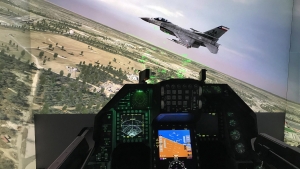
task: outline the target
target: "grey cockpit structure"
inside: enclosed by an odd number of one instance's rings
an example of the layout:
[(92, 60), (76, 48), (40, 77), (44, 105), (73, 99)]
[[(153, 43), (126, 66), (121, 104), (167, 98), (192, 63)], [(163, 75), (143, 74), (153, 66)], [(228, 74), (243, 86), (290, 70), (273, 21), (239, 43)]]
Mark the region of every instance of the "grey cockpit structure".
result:
[(161, 17), (156, 17), (158, 18), (152, 18), (155, 20), (168, 23), (172, 23), (167, 20)]

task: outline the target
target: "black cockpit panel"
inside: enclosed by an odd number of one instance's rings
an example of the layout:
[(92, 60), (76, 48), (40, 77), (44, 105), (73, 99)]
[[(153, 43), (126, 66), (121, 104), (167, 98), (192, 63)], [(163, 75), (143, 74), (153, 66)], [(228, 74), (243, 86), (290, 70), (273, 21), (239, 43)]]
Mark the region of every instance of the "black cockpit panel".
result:
[[(257, 128), (255, 114), (237, 95), (228, 85), (222, 84), (206, 84), (200, 81), (191, 79), (172, 79), (155, 84), (126, 84), (115, 96), (98, 114), (95, 119), (94, 133), (93, 137), (95, 141), (95, 148), (86, 166), (87, 168), (112, 166), (112, 169), (117, 169), (117, 161), (112, 158), (125, 159), (126, 163), (123, 168), (127, 165), (129, 166), (144, 167), (142, 163), (136, 162), (136, 165), (132, 164), (137, 159), (140, 161), (146, 161), (150, 164), (149, 168), (165, 169), (174, 168), (181, 168), (194, 169), (199, 168), (203, 169), (218, 168), (235, 168), (240, 165), (249, 166), (253, 165), (250, 160), (251, 139), (257, 135)], [(128, 151), (132, 150), (132, 154), (137, 151), (135, 145), (140, 147), (140, 151), (150, 152), (147, 157), (151, 159), (143, 159), (136, 153), (132, 158), (128, 158)]]

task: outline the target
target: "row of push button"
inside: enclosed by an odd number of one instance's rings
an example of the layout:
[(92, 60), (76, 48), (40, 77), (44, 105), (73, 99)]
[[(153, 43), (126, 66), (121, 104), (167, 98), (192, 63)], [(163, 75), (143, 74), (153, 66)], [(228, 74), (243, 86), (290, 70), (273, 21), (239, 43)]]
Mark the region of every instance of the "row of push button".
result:
[(183, 94), (184, 91), (184, 94), (189, 94), (190, 93), (189, 90), (167, 90), (167, 94)]

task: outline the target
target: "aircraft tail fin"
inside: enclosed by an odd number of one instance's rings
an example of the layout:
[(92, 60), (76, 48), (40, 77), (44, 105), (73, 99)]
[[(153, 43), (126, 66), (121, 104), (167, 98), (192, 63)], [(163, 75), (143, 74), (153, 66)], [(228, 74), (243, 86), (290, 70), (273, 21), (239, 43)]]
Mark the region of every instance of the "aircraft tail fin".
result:
[(216, 46), (209, 43), (204, 43), (204, 44), (209, 51), (214, 54), (217, 54), (218, 53), (218, 49), (219, 45)]
[(224, 26), (220, 26), (218, 27), (217, 27), (208, 31), (204, 32), (204, 33), (214, 37), (217, 38), (219, 38), (230, 29)]

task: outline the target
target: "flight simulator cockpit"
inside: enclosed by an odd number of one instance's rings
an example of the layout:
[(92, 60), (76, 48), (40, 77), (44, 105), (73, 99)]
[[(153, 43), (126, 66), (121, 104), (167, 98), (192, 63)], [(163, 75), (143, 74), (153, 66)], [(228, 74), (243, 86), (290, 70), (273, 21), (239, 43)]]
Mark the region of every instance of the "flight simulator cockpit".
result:
[(255, 169), (268, 169), (274, 167), (280, 169), (299, 168), (300, 151), (292, 149), (287, 145), (265, 134), (258, 134), (257, 123), (255, 114), (227, 84), (205, 84), (205, 70), (201, 71), (200, 80), (188, 79), (171, 79), (155, 84), (148, 84), (144, 81), (149, 77), (149, 69), (140, 72), (140, 84), (126, 84), (96, 116), (93, 128), (86, 128), (81, 131), (78, 136), (51, 165), (49, 169), (55, 168), (109, 169)]
[(153, 19), (155, 19), (155, 20), (164, 22), (171, 23), (169, 21), (163, 18), (159, 17)]

